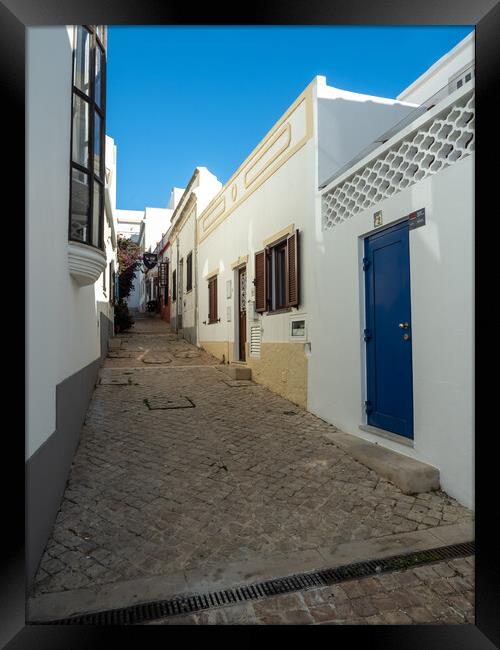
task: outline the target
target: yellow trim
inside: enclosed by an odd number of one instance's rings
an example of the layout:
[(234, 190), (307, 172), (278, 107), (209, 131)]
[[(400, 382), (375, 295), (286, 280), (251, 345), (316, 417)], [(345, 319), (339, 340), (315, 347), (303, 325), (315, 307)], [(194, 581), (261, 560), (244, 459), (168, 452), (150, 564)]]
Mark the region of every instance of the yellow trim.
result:
[[(240, 166), (212, 200), (198, 218), (198, 242), (200, 243), (205, 239), (244, 201), (272, 175), (313, 136), (313, 96), (312, 91), (315, 80), (313, 80), (271, 129), (259, 144)], [(259, 176), (259, 180), (252, 184), (233, 205), (217, 217), (206, 228), (202, 228), (207, 218), (219, 205), (228, 189), (249, 162), (253, 161), (255, 157), (283, 125), (291, 115), (305, 100), (305, 109), (306, 133), (296, 144), (286, 151), (282, 158), (268, 165)]]
[[(251, 164), (244, 175), (244, 184), (245, 188), (250, 187), (269, 166), (287, 149), (290, 144), (291, 138), (291, 128), (290, 123), (286, 123), (282, 129), (274, 135), (269, 143), (260, 153)], [(262, 158), (274, 145), (285, 132), (287, 135), (286, 143), (280, 147), (263, 168), (253, 179), (248, 183), (247, 176)]]
[(234, 202), (236, 200), (237, 194), (237, 185), (235, 184), (234, 183), (231, 189), (231, 196)]
[(231, 269), (233, 270), (243, 265), (247, 264), (248, 260), (248, 254), (244, 256), (240, 256), (236, 261), (231, 264)]
[[(225, 196), (222, 196), (220, 199), (204, 217), (202, 223), (203, 229), (205, 229), (205, 224), (213, 214), (216, 210), (218, 208), (222, 205), (222, 214), (224, 214), (225, 206), (226, 208), (226, 203)], [(216, 214), (214, 222), (208, 224), (206, 228), (208, 230), (213, 223), (218, 219), (220, 215)]]
[(217, 268), (217, 269), (210, 272), (205, 275), (205, 280), (209, 280), (210, 279), (214, 276), (219, 274), (219, 268)]
[(293, 223), (271, 236), (262, 241), (264, 247), (269, 245), (280, 239), (286, 235), (292, 234), (294, 230), (294, 225)]

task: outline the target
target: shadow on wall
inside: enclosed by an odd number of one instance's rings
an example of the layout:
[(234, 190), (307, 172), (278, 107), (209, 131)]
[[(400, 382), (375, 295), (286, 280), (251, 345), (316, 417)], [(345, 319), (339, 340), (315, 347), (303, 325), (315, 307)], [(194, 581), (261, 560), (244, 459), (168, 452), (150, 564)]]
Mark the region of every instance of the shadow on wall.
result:
[(363, 101), (350, 101), (340, 98), (318, 98), (318, 184), (322, 185), (345, 165), (351, 161), (378, 138), (402, 120), (416, 111), (415, 106), (403, 106), (399, 104), (378, 103), (371, 100)]

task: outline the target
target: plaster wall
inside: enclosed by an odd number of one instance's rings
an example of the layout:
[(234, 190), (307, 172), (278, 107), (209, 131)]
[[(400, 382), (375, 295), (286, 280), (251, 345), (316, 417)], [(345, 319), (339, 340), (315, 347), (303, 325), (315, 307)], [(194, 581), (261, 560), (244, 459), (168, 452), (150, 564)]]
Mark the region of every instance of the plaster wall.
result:
[(412, 102), (420, 104), (448, 85), (449, 80), (460, 71), (474, 62), (475, 56), (475, 36), (474, 32), (466, 37), (447, 53), (436, 62), (424, 73), (398, 95), (397, 99), (403, 101)]
[(26, 454), (28, 459), (56, 429), (56, 385), (92, 363), (100, 356), (100, 315), (98, 310), (95, 285), (80, 287), (69, 273), (67, 253), (68, 243), (72, 58), (73, 29), (69, 27), (36, 27), (27, 29), (26, 125), (27, 218), (26, 222), (27, 332), (27, 437)]
[[(466, 506), (474, 506), (474, 291), (473, 287), (474, 267), (474, 154), (433, 175), (328, 230), (322, 230), (320, 210), (317, 214), (312, 269), (315, 298), (311, 303), (310, 334), (312, 343), (308, 379), (308, 409), (341, 429), (439, 468), (442, 488)], [(382, 209), (384, 226), (394, 223), (419, 208), (425, 208), (426, 224), (410, 232), (410, 261), (414, 406), (414, 448), (361, 430), (358, 426), (365, 423), (365, 366), (363, 334), (364, 316), (363, 238), (373, 231), (373, 213)]]

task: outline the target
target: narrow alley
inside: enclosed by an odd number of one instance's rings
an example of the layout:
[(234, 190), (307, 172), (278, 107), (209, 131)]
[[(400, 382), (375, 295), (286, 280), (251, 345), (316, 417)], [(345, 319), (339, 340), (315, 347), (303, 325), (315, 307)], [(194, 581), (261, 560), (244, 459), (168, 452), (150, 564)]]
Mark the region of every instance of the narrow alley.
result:
[[(39, 568), (28, 606), (30, 620), (65, 617), (85, 611), (109, 609), (185, 593), (195, 593), (319, 568), (466, 541), (473, 514), (441, 491), (408, 496), (335, 445), (336, 428), (250, 380), (232, 380), (216, 358), (182, 340), (157, 316), (138, 315), (131, 331), (112, 338), (86, 417), (59, 514)], [(459, 616), (449, 603), (434, 619), (427, 609), (428, 620), (465, 622), (471, 617), (473, 584), (461, 582), (459, 591), (443, 589), (441, 582), (455, 574), (447, 570), (434, 576), (442, 593), (461, 598), (466, 607)], [(351, 609), (351, 619), (357, 621), (362, 615)]]

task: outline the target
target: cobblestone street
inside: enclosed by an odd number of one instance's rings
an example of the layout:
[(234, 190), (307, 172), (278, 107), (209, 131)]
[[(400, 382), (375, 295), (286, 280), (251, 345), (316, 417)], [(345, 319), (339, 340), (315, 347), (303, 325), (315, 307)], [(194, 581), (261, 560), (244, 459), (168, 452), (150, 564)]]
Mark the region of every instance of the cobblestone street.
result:
[(271, 597), (258, 602), (218, 608), (197, 614), (181, 615), (155, 621), (148, 624), (191, 625), (219, 624), (226, 625), (246, 625), (339, 624), (358, 625), (375, 624), (379, 625), (440, 624), (474, 624), (474, 559), (468, 557), (374, 577), (353, 580), (337, 585), (290, 594)]
[[(340, 545), (471, 522), (472, 513), (441, 491), (409, 496), (349, 456), (331, 441), (335, 428), (252, 381), (233, 381), (220, 368), (219, 360), (181, 340), (158, 318), (138, 319), (131, 332), (114, 338), (91, 402), (59, 514), (36, 577), (32, 598), (185, 571), (207, 571), (257, 559), (278, 565), (315, 554), (326, 562)], [(272, 597), (257, 603), (178, 618), (183, 623), (253, 622), (258, 623), (370, 623), (471, 622), (474, 585), (470, 558), (286, 596)]]

